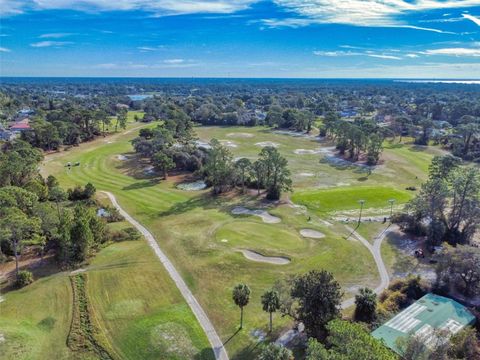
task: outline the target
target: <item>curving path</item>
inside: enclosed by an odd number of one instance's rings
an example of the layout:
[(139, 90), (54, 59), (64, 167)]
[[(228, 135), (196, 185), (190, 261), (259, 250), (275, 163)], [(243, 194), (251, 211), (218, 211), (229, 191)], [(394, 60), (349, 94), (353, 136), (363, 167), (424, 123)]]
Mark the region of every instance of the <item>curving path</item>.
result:
[[(374, 290), (376, 294), (379, 294), (388, 287), (390, 280), (389, 276), (388, 271), (383, 261), (381, 254), (381, 245), (386, 236), (391, 232), (398, 230), (398, 225), (391, 224), (375, 237), (374, 244), (370, 244), (367, 240), (353, 229), (347, 225), (345, 226), (351, 233), (356, 238), (369, 250), (373, 257), (378, 269), (380, 275), (381, 281), (380, 283)], [(354, 305), (355, 299), (354, 297), (342, 302), (341, 307), (344, 309)]]
[(172, 263), (160, 248), (153, 235), (143, 226), (132, 217), (124, 210), (119, 205), (115, 197), (112, 193), (105, 191), (100, 191), (107, 195), (114, 206), (126, 220), (132, 224), (146, 239), (148, 243), (167, 271), (195, 315), (200, 325), (203, 329), (212, 347), (217, 360), (228, 360), (228, 355), (224, 347), (222, 342), (205, 312), (184, 281)]

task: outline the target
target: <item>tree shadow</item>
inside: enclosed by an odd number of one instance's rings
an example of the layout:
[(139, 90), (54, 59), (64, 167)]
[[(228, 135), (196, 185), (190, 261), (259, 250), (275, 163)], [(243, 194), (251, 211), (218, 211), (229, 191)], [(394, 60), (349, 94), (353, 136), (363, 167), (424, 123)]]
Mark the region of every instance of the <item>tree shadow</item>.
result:
[(215, 356), (214, 352), (212, 348), (204, 348), (198, 353), (194, 356), (194, 360), (215, 360)]
[(239, 327), (228, 339), (223, 342), (223, 344), (224, 346), (236, 336), (241, 330)]
[(129, 185), (122, 188), (122, 190), (127, 190), (125, 191), (132, 190), (136, 190), (140, 189), (154, 186), (158, 184), (160, 180), (156, 179), (149, 179), (151, 180), (147, 180), (134, 183)]
[(264, 344), (262, 342), (258, 342), (254, 345), (251, 345), (246, 347), (242, 349), (233, 356), (230, 358), (233, 360), (254, 359), (257, 359), (261, 349), (260, 344)]

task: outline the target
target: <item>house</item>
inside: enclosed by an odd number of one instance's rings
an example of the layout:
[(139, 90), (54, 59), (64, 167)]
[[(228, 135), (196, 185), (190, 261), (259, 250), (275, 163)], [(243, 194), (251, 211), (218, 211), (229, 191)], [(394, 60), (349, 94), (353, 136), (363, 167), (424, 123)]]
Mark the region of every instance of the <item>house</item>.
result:
[(429, 293), (411, 305), (381, 326), (372, 332), (372, 336), (384, 342), (384, 344), (399, 354), (399, 350), (397, 343), (398, 339), (410, 336), (415, 336), (428, 347), (443, 341), (446, 342), (451, 335), (455, 334), (467, 326), (475, 324), (475, 316), (471, 314), (466, 307), (451, 299), (433, 294)]
[(31, 130), (31, 128), (29, 124), (28, 123), (18, 122), (9, 127), (9, 130), (14, 133), (20, 133), (22, 132)]

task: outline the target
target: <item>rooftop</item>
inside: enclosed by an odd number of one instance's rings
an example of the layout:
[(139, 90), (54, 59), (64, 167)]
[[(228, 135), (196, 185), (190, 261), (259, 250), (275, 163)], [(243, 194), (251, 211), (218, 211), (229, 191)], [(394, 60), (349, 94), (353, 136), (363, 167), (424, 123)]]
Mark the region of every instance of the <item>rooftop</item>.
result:
[(435, 343), (437, 339), (434, 331), (438, 329), (447, 331), (451, 334), (455, 334), (468, 325), (472, 325), (475, 321), (475, 317), (461, 304), (451, 299), (429, 293), (398, 314), (376, 330), (372, 332), (372, 336), (376, 338), (384, 341), (387, 346), (398, 353), (397, 343), (397, 339), (413, 335), (417, 336), (428, 346)]

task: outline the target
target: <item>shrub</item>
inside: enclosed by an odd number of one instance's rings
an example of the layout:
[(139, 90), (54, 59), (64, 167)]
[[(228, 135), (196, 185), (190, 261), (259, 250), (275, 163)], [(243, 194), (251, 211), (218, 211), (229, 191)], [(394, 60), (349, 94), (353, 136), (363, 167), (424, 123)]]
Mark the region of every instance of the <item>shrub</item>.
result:
[(112, 241), (117, 242), (125, 241), (130, 240), (137, 240), (141, 238), (141, 235), (139, 231), (132, 227), (131, 227), (117, 231), (111, 232), (110, 236)]
[(30, 271), (24, 270), (20, 271), (19, 272), (17, 278), (16, 283), (15, 283), (18, 288), (21, 288), (26, 286), (30, 284), (34, 281), (33, 276), (33, 275)]

